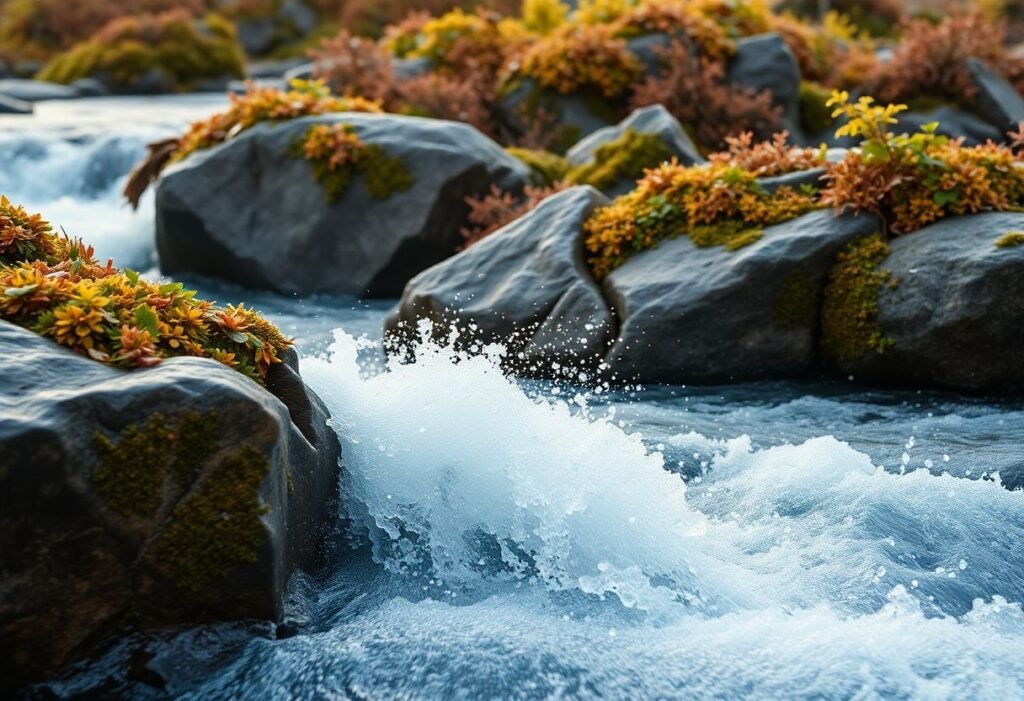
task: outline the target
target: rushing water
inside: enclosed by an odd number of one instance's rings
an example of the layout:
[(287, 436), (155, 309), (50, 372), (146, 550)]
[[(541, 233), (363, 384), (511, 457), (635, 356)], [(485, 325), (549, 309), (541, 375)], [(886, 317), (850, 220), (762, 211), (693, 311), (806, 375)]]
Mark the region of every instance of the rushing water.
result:
[[(415, 364), (381, 368), (375, 339), (389, 304), (328, 297), (297, 299), (193, 280), (206, 296), (253, 303), (298, 339), (305, 377), (329, 405), (346, 457), (340, 480), (348, 531), (341, 546), (349, 553), (332, 571), (293, 578), (286, 623), (211, 626), (125, 642), (39, 695), (150, 698), (174, 695), (197, 699), (500, 698), (918, 698), (1007, 699), (1024, 697), (1024, 492), (1012, 489), (1024, 485), (1024, 403), (925, 393), (872, 391), (846, 384), (761, 383), (719, 388), (610, 388), (514, 382), (498, 369), (499, 348), (467, 358), (446, 347), (422, 344)], [(120, 205), (116, 191), (145, 141), (165, 135), (218, 104), (214, 97), (49, 103), (34, 118), (0, 119), (0, 192), (38, 209), (122, 264), (147, 269), (153, 262), (151, 196), (135, 214)]]

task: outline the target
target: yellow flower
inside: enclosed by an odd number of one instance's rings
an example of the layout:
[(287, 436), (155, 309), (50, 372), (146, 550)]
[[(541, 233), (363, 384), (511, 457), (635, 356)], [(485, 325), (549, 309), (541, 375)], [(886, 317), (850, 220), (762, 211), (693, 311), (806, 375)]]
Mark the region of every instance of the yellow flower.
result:
[(72, 346), (81, 345), (90, 350), (94, 345), (92, 334), (101, 334), (103, 330), (102, 323), (104, 319), (103, 315), (94, 309), (87, 311), (77, 306), (69, 304), (55, 310), (54, 315), (56, 320), (54, 325), (57, 342), (65, 345)]

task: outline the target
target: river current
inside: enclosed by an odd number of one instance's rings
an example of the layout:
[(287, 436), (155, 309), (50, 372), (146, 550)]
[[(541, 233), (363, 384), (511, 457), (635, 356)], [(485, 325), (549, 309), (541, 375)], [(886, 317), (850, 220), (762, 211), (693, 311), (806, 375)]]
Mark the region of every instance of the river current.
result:
[[(336, 542), (338, 561), (325, 572), (293, 577), (285, 622), (210, 626), (121, 641), (105, 656), (38, 690), (40, 698), (344, 699), (383, 698), (596, 698), (1017, 699), (1024, 692), (1024, 402), (865, 388), (849, 382), (762, 382), (723, 387), (605, 387), (583, 376), (564, 383), (519, 382), (502, 374), (498, 346), (467, 356), (444, 345), (420, 343), (415, 364), (386, 364), (379, 349), (380, 323), (394, 302), (264, 294), (204, 280), (185, 280), (209, 298), (253, 304), (298, 340), (304, 377), (328, 404), (346, 457), (338, 479), (347, 526)], [(136, 213), (119, 201), (118, 189), (146, 142), (172, 134), (225, 102), (220, 97), (185, 96), (154, 99), (101, 99), (40, 104), (34, 117), (0, 117), (0, 191), (96, 246), (98, 255), (156, 277), (151, 192)]]

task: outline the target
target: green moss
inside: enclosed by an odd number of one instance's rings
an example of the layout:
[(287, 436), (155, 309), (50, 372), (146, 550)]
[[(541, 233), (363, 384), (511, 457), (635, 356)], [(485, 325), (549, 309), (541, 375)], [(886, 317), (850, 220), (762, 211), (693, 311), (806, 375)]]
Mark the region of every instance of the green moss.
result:
[(161, 73), (174, 91), (189, 91), (198, 81), (226, 76), (239, 78), (244, 76), (244, 56), (232, 23), (216, 15), (209, 15), (199, 24), (180, 16), (152, 17), (123, 21), (116, 28), (105, 30), (113, 33), (115, 37), (90, 39), (53, 58), (37, 75), (38, 79), (67, 84), (86, 77), (107, 78), (114, 86), (131, 87), (140, 79), (154, 71)]
[(821, 289), (802, 271), (795, 271), (787, 275), (784, 279), (776, 295), (773, 312), (773, 318), (776, 325), (781, 328), (795, 328), (812, 329), (816, 324), (821, 293)]
[(636, 180), (643, 176), (644, 170), (655, 166), (671, 158), (672, 154), (662, 140), (657, 134), (642, 134), (628, 128), (620, 138), (597, 147), (590, 162), (571, 169), (566, 176), (567, 181), (578, 184), (588, 184), (600, 189), (606, 189), (621, 180)]
[(368, 145), (366, 151), (366, 156), (362, 158), (357, 166), (363, 175), (367, 191), (376, 199), (387, 199), (392, 193), (407, 191), (413, 186), (414, 179), (411, 173), (399, 158), (389, 156), (380, 145)]
[(996, 241), (995, 245), (999, 248), (1011, 248), (1024, 245), (1024, 231), (1012, 231), (1006, 233)]
[(811, 135), (821, 134), (829, 129), (833, 125), (832, 109), (825, 105), (832, 95), (830, 90), (816, 83), (804, 81), (800, 83), (798, 99), (801, 125), (806, 132)]
[(367, 191), (375, 199), (386, 199), (396, 192), (408, 191), (414, 183), (413, 175), (398, 157), (389, 156), (380, 145), (366, 144), (360, 140), (352, 126), (343, 123), (314, 125), (288, 149), (290, 155), (305, 158), (312, 163), (315, 179), (324, 187), (325, 199), (330, 203), (336, 203), (346, 191), (357, 173), (362, 174)]
[(258, 450), (245, 446), (222, 460), (219, 465), (195, 486), (192, 491), (174, 510), (169, 524), (160, 535), (153, 552), (155, 557), (169, 565), (176, 582), (184, 589), (199, 591), (211, 579), (227, 576), (237, 565), (257, 561), (264, 536), (261, 518), (270, 508), (260, 500), (260, 489), (269, 471), (270, 463)]
[(824, 349), (831, 357), (844, 362), (856, 361), (872, 353), (882, 353), (893, 344), (878, 324), (878, 297), (883, 287), (897, 284), (889, 272), (878, 269), (890, 252), (889, 244), (881, 233), (851, 243), (837, 257), (824, 292), (822, 315), (822, 336)]
[(763, 235), (763, 230), (740, 221), (732, 220), (726, 220), (712, 225), (702, 225), (691, 228), (687, 233), (692, 242), (699, 247), (709, 247), (722, 246), (728, 251), (734, 251), (757, 242)]
[(124, 429), (116, 442), (102, 432), (94, 435), (94, 448), (100, 463), (91, 476), (97, 492), (111, 509), (124, 515), (153, 516), (163, 503), (168, 475), (174, 475), (179, 490), (191, 483), (216, 451), (220, 427), (216, 412), (190, 412), (170, 421), (160, 414), (153, 414), (144, 423), (131, 425)]
[(561, 156), (548, 151), (513, 147), (505, 148), (505, 151), (522, 162), (530, 169), (530, 175), (532, 183), (539, 186), (549, 186), (565, 178), (571, 167), (567, 160)]

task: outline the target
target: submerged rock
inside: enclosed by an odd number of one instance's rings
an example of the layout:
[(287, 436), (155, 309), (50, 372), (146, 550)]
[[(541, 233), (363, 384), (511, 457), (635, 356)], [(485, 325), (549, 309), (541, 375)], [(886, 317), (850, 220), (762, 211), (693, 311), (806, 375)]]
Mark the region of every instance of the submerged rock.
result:
[(585, 263), (580, 238), (581, 225), (595, 208), (609, 201), (591, 187), (575, 187), (545, 199), (535, 209), (466, 250), (420, 274), (407, 284), (397, 311), (386, 321), (386, 332), (392, 341), (406, 339), (416, 332), (417, 321), (424, 319), (433, 323), (435, 335), (444, 337), (453, 325), (465, 331), (470, 339), (483, 342), (501, 341), (509, 348), (512, 364), (527, 372), (559, 361), (579, 366), (599, 361), (613, 333), (613, 320)]
[(37, 80), (12, 78), (0, 80), (0, 95), (31, 103), (50, 100), (71, 99), (79, 97), (79, 93), (73, 88), (65, 85)]
[(296, 568), (311, 568), (322, 560), (336, 522), (339, 445), (322, 402), (299, 379), (295, 355), (268, 375), (269, 392), (228, 367), (207, 359), (174, 358), (152, 369), (127, 372), (97, 363), (11, 324), (0, 322), (0, 553), (0, 686), (39, 678), (96, 649), (112, 634), (130, 629), (245, 618), (279, 619), (286, 580)]
[[(465, 197), (483, 195), (495, 184), (507, 191), (520, 192), (530, 177), (525, 166), (471, 126), (461, 123), (404, 116), (345, 113), (260, 125), (219, 146), (196, 153), (167, 170), (159, 181), (156, 199), (158, 247), (162, 271), (199, 273), (258, 288), (301, 293), (323, 292), (395, 297), (415, 274), (455, 253), (462, 240), (459, 232), (468, 211)], [(379, 146), (388, 157), (398, 160), (412, 178), (408, 190), (388, 192), (383, 198), (370, 193), (363, 177), (356, 174), (337, 200), (332, 202), (314, 176), (314, 165), (294, 151), (312, 125), (348, 124), (365, 144)]]
[(0, 94), (0, 114), (32, 114), (34, 109), (33, 104), (22, 100)]
[(881, 228), (873, 217), (836, 216), (830, 211), (816, 211), (782, 224), (765, 228), (759, 241), (732, 252), (721, 247), (700, 248), (683, 235), (633, 257), (606, 278), (603, 289), (621, 323), (618, 337), (605, 360), (621, 380), (672, 383), (713, 382), (784, 376), (805, 372), (814, 366), (817, 354), (817, 322), (825, 279), (835, 257), (844, 244)]
[[(1024, 391), (1024, 261), (1024, 245), (1009, 245), (1016, 240), (1024, 244), (1024, 234), (1017, 238), (1006, 235), (1024, 230), (1024, 213), (987, 213), (945, 220), (890, 241), (888, 255), (881, 257), (876, 269), (882, 277), (874, 283), (877, 317), (873, 325), (879, 338), (860, 354), (825, 345), (831, 358), (843, 371), (862, 379), (898, 384), (937, 385), (963, 390), (1000, 393)], [(856, 312), (850, 305), (863, 304), (863, 298), (847, 292), (845, 306), (835, 310), (840, 318)]]

